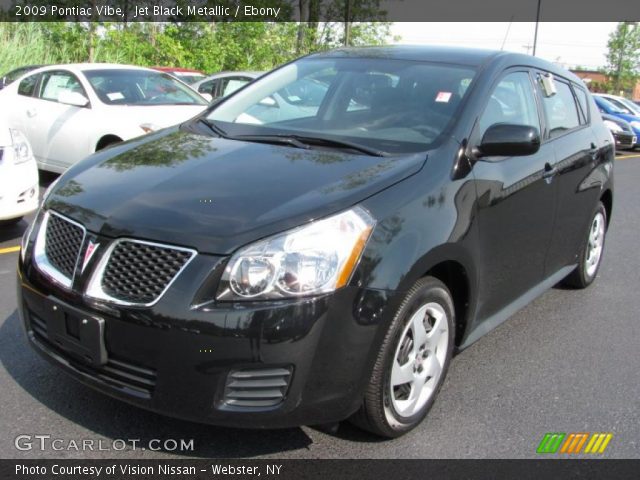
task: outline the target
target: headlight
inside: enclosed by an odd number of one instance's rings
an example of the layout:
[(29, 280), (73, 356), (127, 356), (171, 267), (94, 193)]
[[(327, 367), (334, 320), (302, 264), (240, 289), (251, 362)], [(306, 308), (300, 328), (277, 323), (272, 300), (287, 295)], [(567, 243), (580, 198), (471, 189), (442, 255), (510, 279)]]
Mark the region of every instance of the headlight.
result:
[(604, 120), (604, 123), (607, 128), (613, 132), (623, 132), (623, 129), (616, 123), (612, 121), (608, 120)]
[(257, 242), (242, 249), (232, 256), (223, 274), (217, 297), (220, 300), (270, 299), (292, 297), (330, 292), (344, 286), (348, 283), (374, 227), (375, 221), (367, 211), (359, 206), (341, 213)]
[(634, 129), (639, 130), (640, 130), (640, 121), (633, 121), (629, 123)]
[(18, 130), (10, 129), (14, 154), (14, 164), (18, 164), (23, 163), (32, 159), (31, 147), (26, 137)]

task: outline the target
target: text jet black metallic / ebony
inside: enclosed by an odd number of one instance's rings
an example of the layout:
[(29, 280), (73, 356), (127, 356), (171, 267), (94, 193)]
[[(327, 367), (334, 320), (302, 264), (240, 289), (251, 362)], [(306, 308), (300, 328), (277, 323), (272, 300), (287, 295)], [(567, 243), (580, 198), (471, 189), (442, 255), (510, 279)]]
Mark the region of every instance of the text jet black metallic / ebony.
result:
[(512, 53), (443, 48), (383, 47), (342, 50), (309, 56), (286, 65), (244, 87), (189, 122), (103, 150), (74, 166), (52, 186), (30, 231), (25, 235), (19, 269), (19, 305), (30, 342), (39, 353), (84, 383), (113, 396), (154, 411), (201, 422), (244, 427), (275, 427), (330, 423), (349, 418), (365, 429), (390, 438), (407, 432), (425, 417), (444, 379), (453, 351), (466, 347), (560, 280), (579, 288), (588, 286), (597, 275), (612, 207), (614, 144), (587, 89), (577, 77), (543, 60)]

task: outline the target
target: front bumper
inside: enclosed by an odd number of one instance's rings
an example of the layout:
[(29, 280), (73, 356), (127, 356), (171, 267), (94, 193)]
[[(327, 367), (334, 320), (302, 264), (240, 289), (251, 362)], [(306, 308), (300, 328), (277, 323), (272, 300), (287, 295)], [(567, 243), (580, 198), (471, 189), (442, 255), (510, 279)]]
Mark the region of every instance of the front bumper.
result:
[[(228, 426), (270, 428), (326, 423), (344, 419), (358, 409), (373, 365), (381, 324), (388, 299), (387, 292), (347, 287), (332, 294), (316, 298), (246, 304), (211, 304), (205, 307), (192, 307), (186, 293), (224, 261), (218, 257), (199, 255), (157, 304), (148, 308), (109, 307), (92, 303), (78, 293), (61, 290), (27, 260), (18, 270), (18, 307), (31, 345), (42, 356), (80, 381), (111, 396), (159, 413), (194, 421)], [(240, 407), (229, 404), (226, 398), (231, 373), (241, 371), (258, 371), (262, 369), (285, 369), (291, 372), (281, 403), (267, 407)], [(102, 319), (104, 323), (103, 340), (107, 363), (96, 366), (89, 357), (67, 347), (67, 334), (57, 337), (61, 329), (55, 324), (58, 307), (76, 318)]]
[(616, 148), (621, 149), (629, 148), (633, 148), (638, 144), (638, 139), (636, 135), (630, 132), (614, 132), (613, 134), (615, 141)]
[(0, 166), (0, 220), (6, 220), (21, 217), (36, 210), (38, 206), (39, 193), (38, 180), (38, 173), (34, 162), (26, 162), (18, 165)]

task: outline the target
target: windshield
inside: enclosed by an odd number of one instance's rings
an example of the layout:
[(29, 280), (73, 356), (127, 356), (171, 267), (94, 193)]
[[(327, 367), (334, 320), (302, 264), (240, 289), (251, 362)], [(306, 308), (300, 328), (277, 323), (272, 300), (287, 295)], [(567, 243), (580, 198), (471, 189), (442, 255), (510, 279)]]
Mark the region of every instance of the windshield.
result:
[(474, 76), (474, 71), (467, 67), (390, 59), (350, 58), (308, 58), (299, 60), (257, 80), (210, 112), (207, 118), (231, 136), (264, 135), (315, 137), (353, 143), (388, 153), (406, 153), (428, 150), (449, 125)]
[(629, 110), (632, 114), (636, 116), (640, 114), (640, 106), (636, 105), (635, 103), (628, 99), (623, 97), (612, 99), (607, 99), (612, 102), (615, 100), (617, 105), (625, 109)]
[(605, 108), (608, 112), (613, 113), (626, 113), (626, 109), (621, 108), (616, 105), (609, 100), (604, 98), (605, 97), (597, 97), (597, 103), (599, 103), (601, 108)]
[(165, 73), (142, 70), (115, 69), (111, 70), (93, 70), (84, 72), (91, 85), (102, 102), (109, 105), (136, 105), (142, 106), (165, 105), (207, 105), (206, 100), (170, 75)]

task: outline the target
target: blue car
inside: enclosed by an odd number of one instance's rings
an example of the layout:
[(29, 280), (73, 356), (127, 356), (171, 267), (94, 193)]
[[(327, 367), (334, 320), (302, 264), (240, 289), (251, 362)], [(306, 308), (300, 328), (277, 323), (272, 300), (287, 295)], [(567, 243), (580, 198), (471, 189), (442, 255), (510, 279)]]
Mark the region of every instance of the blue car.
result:
[(596, 95), (593, 96), (593, 97), (597, 106), (601, 113), (607, 114), (624, 120), (628, 122), (637, 138), (635, 148), (640, 147), (640, 117), (627, 113), (620, 108), (604, 98)]

